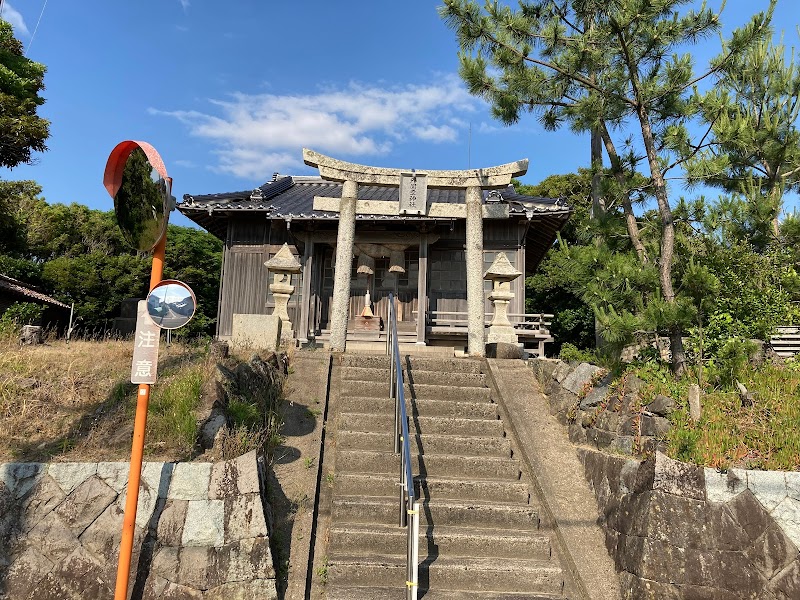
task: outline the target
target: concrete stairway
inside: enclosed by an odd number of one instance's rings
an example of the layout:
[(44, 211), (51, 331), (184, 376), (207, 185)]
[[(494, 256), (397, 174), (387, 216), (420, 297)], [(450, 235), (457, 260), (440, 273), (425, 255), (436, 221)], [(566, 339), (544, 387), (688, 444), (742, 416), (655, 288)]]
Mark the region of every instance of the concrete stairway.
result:
[[(482, 361), (408, 356), (403, 358), (406, 375), (406, 396), (413, 435), (412, 452), (416, 487), (423, 502), (420, 531), (420, 598), (463, 600), (537, 600), (565, 598), (563, 570), (552, 556), (549, 536), (539, 529), (538, 508), (531, 504), (528, 484), (522, 473), (482, 372)], [(381, 600), (404, 599), (406, 531), (398, 526), (399, 457), (392, 453), (393, 404), (388, 398), (389, 361), (386, 356), (344, 355), (341, 367), (341, 386), (334, 433), (336, 453), (330, 528), (328, 537), (326, 597), (331, 600)]]

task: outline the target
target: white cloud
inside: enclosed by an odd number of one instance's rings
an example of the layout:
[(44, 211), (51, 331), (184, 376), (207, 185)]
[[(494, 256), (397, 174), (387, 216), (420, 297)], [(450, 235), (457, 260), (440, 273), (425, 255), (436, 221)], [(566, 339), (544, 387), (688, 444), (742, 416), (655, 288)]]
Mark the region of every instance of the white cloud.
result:
[(302, 165), (300, 149), (306, 147), (336, 155), (365, 157), (385, 154), (391, 151), (393, 145), (415, 139), (437, 143), (457, 141), (461, 114), (475, 110), (481, 103), (469, 95), (456, 76), (442, 77), (438, 84), (391, 87), (353, 83), (345, 87), (321, 89), (318, 93), (301, 95), (251, 94), (235, 93), (227, 100), (210, 100), (212, 111), (168, 111), (149, 109), (150, 114), (170, 116), (184, 123), (191, 135), (210, 140), (219, 163), (212, 168), (243, 177), (262, 178), (273, 171), (297, 168)]
[(424, 140), (434, 142), (440, 142), (455, 141), (457, 138), (457, 131), (448, 125), (441, 126), (427, 125), (427, 126), (415, 128), (414, 132), (417, 137)]
[(172, 161), (172, 163), (178, 166), (185, 168), (196, 168), (197, 165), (193, 162), (189, 160), (179, 159)]
[(188, 0), (179, 0), (179, 2), (184, 12), (187, 12), (190, 5), (190, 1)]
[(29, 36), (30, 34), (22, 16), (8, 1), (3, 3), (2, 18), (12, 25), (16, 36), (18, 37), (21, 35)]

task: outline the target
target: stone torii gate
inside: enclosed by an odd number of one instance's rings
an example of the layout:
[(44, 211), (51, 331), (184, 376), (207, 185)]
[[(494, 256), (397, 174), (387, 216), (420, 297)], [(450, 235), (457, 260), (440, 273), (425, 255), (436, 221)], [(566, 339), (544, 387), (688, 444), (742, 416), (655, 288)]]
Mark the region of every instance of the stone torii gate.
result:
[[(527, 173), (528, 159), (493, 167), (476, 169), (414, 171), (366, 166), (338, 160), (304, 148), (303, 155), (305, 164), (318, 168), (323, 179), (342, 183), (342, 198), (314, 197), (314, 210), (339, 212), (336, 251), (336, 264), (331, 312), (330, 337), (330, 349), (336, 353), (345, 351), (349, 310), (350, 288), (350, 267), (353, 254), (356, 214), (399, 214), (449, 218), (466, 217), (466, 253), (468, 332), (468, 353), (472, 356), (485, 356), (484, 325), (483, 260), (483, 217), (508, 218), (508, 205), (484, 205), (482, 190), (508, 187), (512, 178)], [(400, 202), (391, 202), (358, 198), (358, 184), (376, 186), (400, 187)], [(427, 190), (429, 188), (466, 189), (466, 204), (427, 204)], [(420, 309), (420, 319), (425, 317)]]

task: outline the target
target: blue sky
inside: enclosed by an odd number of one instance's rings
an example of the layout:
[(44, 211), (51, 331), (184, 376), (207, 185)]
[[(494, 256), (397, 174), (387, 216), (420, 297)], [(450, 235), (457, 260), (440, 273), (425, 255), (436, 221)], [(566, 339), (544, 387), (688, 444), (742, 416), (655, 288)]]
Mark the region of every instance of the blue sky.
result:
[[(3, 2), (3, 17), (11, 22), (29, 57), (47, 66), (45, 99), (40, 114), (52, 121), (49, 151), (38, 156), (36, 165), (0, 170), (0, 178), (37, 180), (48, 202), (80, 203), (107, 210), (113, 206), (101, 183), (108, 152), (122, 139), (147, 140), (159, 150), (173, 179), (175, 196), (250, 189), (270, 179), (272, 173), (313, 174), (302, 162), (301, 148), (305, 146), (339, 158), (372, 165), (420, 169), (484, 167), (528, 157), (531, 166), (523, 181), (534, 184), (550, 174), (571, 172), (588, 164), (588, 139), (566, 131), (544, 132), (532, 117), (509, 129), (492, 120), (485, 103), (469, 96), (458, 78), (455, 36), (436, 15), (437, 0), (386, 1), (372, 0), (271, 2), (243, 0), (223, 4), (204, 0), (79, 1), (15, 0)], [(780, 0), (774, 22), (777, 31), (786, 30), (785, 41), (798, 47), (799, 5), (793, 0)], [(745, 22), (750, 13), (768, 6), (768, 0), (729, 0), (723, 16), (726, 30)], [(697, 49), (698, 62), (717, 53), (718, 40), (712, 40)], [(791, 197), (788, 206), (797, 206), (797, 196)], [(174, 223), (187, 223), (175, 213)]]

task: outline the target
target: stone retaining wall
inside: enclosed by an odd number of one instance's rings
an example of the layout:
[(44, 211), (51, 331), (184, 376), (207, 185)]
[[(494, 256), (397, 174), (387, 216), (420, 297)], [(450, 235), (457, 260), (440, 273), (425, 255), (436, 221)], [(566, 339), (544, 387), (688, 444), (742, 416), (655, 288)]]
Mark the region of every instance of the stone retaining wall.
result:
[[(269, 506), (262, 502), (263, 474), (255, 451), (233, 460), (214, 463), (144, 463), (139, 497), (129, 593), (135, 599), (209, 600), (264, 599), (277, 598), (268, 532)], [(0, 465), (0, 599), (19, 600), (109, 599), (113, 597), (129, 464), (102, 462), (98, 463), (13, 463)]]
[(608, 549), (620, 574), (624, 598), (632, 600), (743, 600), (795, 600), (800, 598), (800, 472), (775, 472), (732, 470), (725, 474), (673, 460), (660, 453), (643, 462), (579, 447), (578, 452), (597, 500)]
[[(799, 600), (800, 592), (800, 472), (759, 471), (732, 469), (725, 473), (676, 461), (656, 450), (669, 426), (666, 416), (675, 406), (671, 399), (659, 396), (647, 407), (635, 398), (642, 383), (635, 378), (625, 381), (612, 399), (608, 380), (599, 368), (586, 363), (572, 364), (557, 360), (535, 359), (529, 362), (547, 395), (551, 413), (567, 426), (597, 500), (608, 551), (619, 573), (625, 600)], [(652, 457), (644, 461), (603, 451), (630, 454), (638, 449), (648, 451)]]
[(588, 363), (572, 363), (550, 359), (533, 359), (529, 362), (548, 397), (551, 414), (555, 415), (562, 423), (568, 426), (570, 439), (573, 443), (590, 445), (598, 449), (634, 455), (646, 452), (652, 452), (660, 447), (659, 441), (669, 429), (670, 423), (667, 417), (675, 407), (675, 401), (664, 396), (657, 396), (645, 406), (639, 393), (644, 383), (636, 377), (629, 376), (612, 390), (611, 379), (606, 370)]

